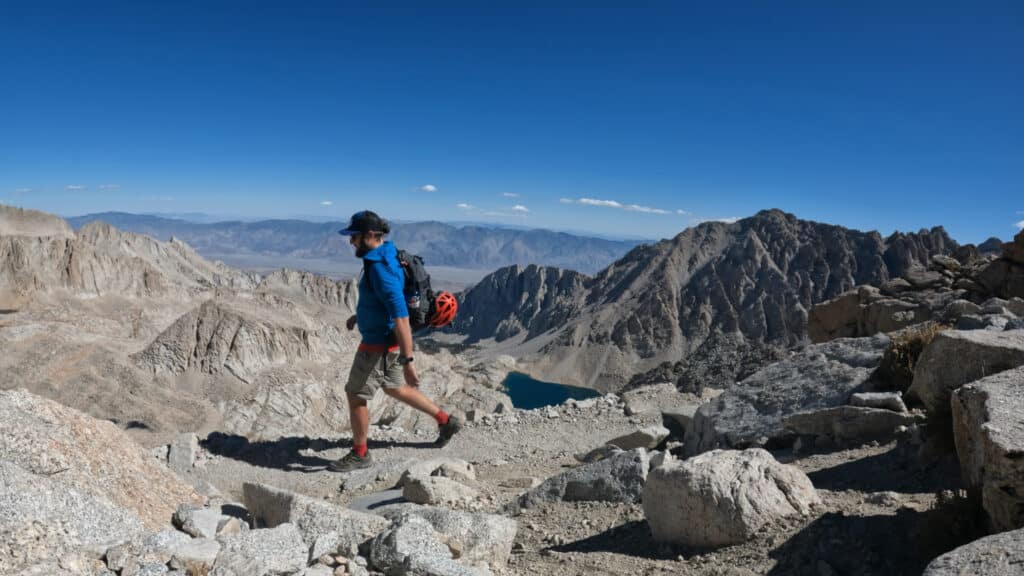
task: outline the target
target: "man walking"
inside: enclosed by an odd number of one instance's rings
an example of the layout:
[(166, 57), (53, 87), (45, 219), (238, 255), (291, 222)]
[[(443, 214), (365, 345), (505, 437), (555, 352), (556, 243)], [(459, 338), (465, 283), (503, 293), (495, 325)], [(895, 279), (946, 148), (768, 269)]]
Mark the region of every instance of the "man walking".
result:
[(357, 323), (362, 338), (345, 389), (348, 400), (354, 447), (347, 455), (327, 466), (331, 471), (344, 472), (371, 467), (373, 462), (367, 448), (369, 421), (368, 404), (381, 384), (387, 395), (434, 417), (440, 427), (436, 445), (444, 446), (462, 426), (461, 419), (443, 411), (418, 389), (419, 381), (414, 364), (412, 332), (403, 290), (404, 272), (397, 258), (397, 249), (383, 237), (390, 232), (389, 224), (372, 211), (361, 211), (353, 215), (348, 226), (338, 233), (348, 237), (356, 256), (364, 261), (364, 270), (359, 286), (359, 299), (355, 315), (347, 320), (347, 329), (352, 330)]

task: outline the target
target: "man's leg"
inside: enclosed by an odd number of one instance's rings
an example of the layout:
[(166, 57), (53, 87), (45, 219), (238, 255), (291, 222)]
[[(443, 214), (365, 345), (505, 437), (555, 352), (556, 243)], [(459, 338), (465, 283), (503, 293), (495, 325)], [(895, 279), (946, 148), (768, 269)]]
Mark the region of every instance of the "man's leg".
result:
[(352, 430), (353, 448), (346, 456), (332, 463), (327, 467), (332, 471), (341, 472), (346, 472), (371, 466), (372, 462), (367, 450), (367, 442), (369, 423), (368, 398), (372, 398), (375, 390), (374, 385), (369, 381), (376, 362), (381, 357), (371, 353), (360, 351), (356, 354), (345, 390), (349, 405), (350, 425)]
[(391, 387), (385, 387), (384, 392), (389, 396), (433, 417), (440, 411), (439, 407), (435, 404), (426, 396), (416, 388), (406, 385), (395, 388)]
[(367, 402), (363, 399), (351, 393), (346, 393), (349, 405), (350, 421), (354, 448), (359, 446), (366, 447), (368, 438), (369, 416)]
[(450, 440), (462, 427), (463, 423), (460, 417), (456, 415), (450, 415), (442, 410), (417, 388), (402, 384), (404, 385), (397, 387), (385, 387), (384, 390), (387, 395), (433, 417), (439, 426), (439, 436), (436, 441), (437, 446), (445, 446)]

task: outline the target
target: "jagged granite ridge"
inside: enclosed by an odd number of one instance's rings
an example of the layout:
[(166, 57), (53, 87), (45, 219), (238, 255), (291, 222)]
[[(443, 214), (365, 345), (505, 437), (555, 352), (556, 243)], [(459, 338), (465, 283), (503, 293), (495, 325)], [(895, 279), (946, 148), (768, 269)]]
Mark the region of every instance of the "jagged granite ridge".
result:
[[(518, 338), (527, 342), (543, 335), (546, 343), (538, 350), (525, 353), (521, 359), (525, 369), (545, 379), (607, 391), (620, 390), (632, 380), (667, 363), (678, 363), (681, 371), (691, 354), (709, 358), (737, 355), (737, 348), (786, 347), (805, 342), (808, 312), (812, 306), (863, 283), (877, 285), (926, 263), (933, 254), (950, 254), (959, 247), (941, 227), (909, 234), (897, 233), (883, 239), (877, 232), (864, 232), (799, 219), (780, 210), (766, 210), (735, 223), (709, 222), (687, 229), (672, 239), (638, 247), (593, 277), (582, 278), (582, 285), (554, 300), (511, 288), (546, 285), (540, 278), (561, 278), (566, 272), (541, 268), (501, 269), (462, 295), (462, 310), (471, 310), (454, 329), (474, 342), (497, 326), (504, 329), (491, 332), (498, 338)], [(736, 376), (725, 372), (724, 380)]]

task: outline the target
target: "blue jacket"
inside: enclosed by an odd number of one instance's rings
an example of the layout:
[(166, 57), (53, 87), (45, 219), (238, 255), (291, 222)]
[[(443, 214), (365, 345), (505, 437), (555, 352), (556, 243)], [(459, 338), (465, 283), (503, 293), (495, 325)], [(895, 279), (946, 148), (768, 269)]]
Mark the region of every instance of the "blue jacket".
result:
[(382, 245), (364, 254), (364, 273), (359, 285), (359, 299), (356, 312), (358, 325), (364, 344), (391, 344), (395, 319), (409, 316), (403, 292), (404, 282), (404, 272), (397, 258), (397, 250), (390, 241), (385, 241)]

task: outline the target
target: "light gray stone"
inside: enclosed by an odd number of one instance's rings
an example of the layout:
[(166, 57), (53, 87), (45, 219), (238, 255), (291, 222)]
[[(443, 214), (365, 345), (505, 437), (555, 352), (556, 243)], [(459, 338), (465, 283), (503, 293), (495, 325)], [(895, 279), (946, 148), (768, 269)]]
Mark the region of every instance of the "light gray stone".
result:
[(967, 300), (959, 299), (951, 302), (947, 305), (944, 312), (948, 320), (949, 319), (958, 318), (965, 315), (979, 315), (983, 312), (981, 306)]
[(1021, 457), (1024, 453), (1024, 367), (1002, 372), (963, 386), (955, 392), (952, 400), (954, 436), (964, 482), (976, 492), (981, 494), (982, 503), (994, 532), (1024, 528), (1024, 462)]
[(952, 391), (965, 384), (1024, 364), (1024, 330), (1000, 332), (947, 330), (938, 333), (932, 343), (924, 349), (915, 367), (913, 381), (910, 392), (920, 399), (930, 414), (948, 420), (951, 411), (950, 404)]
[(518, 528), (517, 522), (511, 518), (492, 514), (463, 512), (439, 508), (424, 507), (402, 512), (393, 512), (388, 514), (397, 522), (403, 517), (418, 517), (426, 520), (448, 545), (449, 549), (458, 550), (457, 558), (463, 563), (475, 565), (488, 564), (492, 569), (499, 570), (507, 564)]
[(788, 358), (763, 368), (697, 410), (685, 444), (686, 455), (692, 455), (718, 448), (743, 448), (762, 445), (766, 441), (781, 441), (791, 437), (782, 424), (784, 416), (800, 412), (844, 405), (852, 393), (865, 385), (880, 362), (890, 339), (882, 334), (867, 338), (840, 339), (809, 346)]
[(475, 481), (476, 477), (475, 469), (472, 464), (461, 459), (450, 457), (439, 457), (415, 463), (403, 472), (398, 484), (399, 487), (404, 486), (409, 478), (415, 476), (439, 476), (449, 478), (460, 482)]
[(227, 522), (230, 518), (224, 515), (220, 511), (208, 508), (201, 508), (188, 504), (183, 504), (178, 507), (173, 517), (174, 524), (184, 532), (194, 537), (212, 539), (216, 538), (218, 534), (218, 528), (222, 522)]
[(370, 561), (375, 568), (389, 574), (401, 573), (407, 558), (411, 556), (419, 556), (423, 562), (441, 563), (443, 561), (451, 561), (451, 551), (439, 541), (431, 524), (424, 519), (416, 516), (399, 518), (393, 527), (376, 536), (372, 543)]
[(826, 437), (839, 444), (863, 443), (875, 440), (887, 440), (895, 437), (897, 428), (901, 426), (910, 426), (921, 423), (926, 419), (923, 415), (896, 412), (884, 409), (849, 406), (841, 406), (787, 415), (783, 420), (783, 424), (787, 430), (799, 436)]
[(960, 547), (935, 559), (926, 567), (923, 576), (1021, 576), (1024, 563), (1024, 530), (1015, 530), (985, 537)]
[(248, 525), (244, 523), (236, 517), (223, 517), (217, 526), (216, 531), (217, 536), (238, 534), (248, 529)]
[(850, 399), (850, 405), (862, 407), (884, 409), (903, 413), (908, 412), (907, 408), (902, 398), (902, 394), (898, 392), (862, 392), (853, 394)]
[(176, 549), (192, 541), (191, 536), (173, 529), (166, 529), (158, 532), (149, 534), (141, 538), (112, 547), (106, 551), (104, 556), (108, 568), (126, 574), (131, 574), (138, 570), (142, 564), (150, 563), (167, 564), (171, 559)]
[(655, 414), (661, 411), (668, 410), (695, 403), (695, 398), (688, 394), (680, 393), (673, 382), (664, 382), (640, 387), (623, 393), (622, 398), (625, 413), (630, 416), (646, 414)]
[(954, 258), (943, 254), (935, 254), (930, 257), (930, 262), (934, 267), (955, 272), (960, 270), (962, 266), (960, 262)]
[(417, 504), (432, 505), (446, 504), (451, 505), (464, 505), (474, 501), (480, 496), (475, 489), (465, 486), (454, 480), (445, 477), (431, 476), (413, 476), (405, 482), (403, 490), (403, 497), (409, 501)]
[[(98, 558), (108, 548), (141, 536), (145, 531), (143, 523), (137, 516), (101, 497), (71, 489), (59, 480), (59, 475), (52, 477), (30, 473), (13, 462), (0, 459), (0, 534), (6, 542), (17, 543), (18, 565), (4, 567), (13, 570), (23, 563), (27, 564), (50, 559), (54, 551), (81, 548), (90, 549)], [(0, 566), (14, 561), (0, 556)]]
[(316, 543), (318, 537), (332, 532), (338, 535), (337, 548), (343, 550), (357, 549), (387, 527), (389, 523), (384, 517), (343, 508), (324, 501), (258, 483), (244, 483), (243, 490), (245, 505), (259, 526), (271, 527), (286, 523), (294, 524), (308, 543)]
[(173, 471), (181, 473), (187, 473), (193, 468), (199, 449), (199, 443), (197, 435), (193, 433), (184, 433), (175, 437), (174, 441), (170, 444), (168, 454), (168, 465)]
[(669, 429), (671, 435), (681, 441), (686, 441), (686, 436), (691, 428), (697, 410), (701, 404), (691, 404), (689, 405), (680, 407), (669, 410), (662, 411), (662, 425)]
[(582, 465), (546, 480), (538, 487), (520, 496), (513, 504), (523, 508), (530, 508), (542, 501), (599, 501), (636, 503), (640, 501), (649, 466), (648, 453), (643, 449), (624, 451), (599, 462)]
[(335, 555), (339, 554), (347, 556), (358, 553), (358, 548), (343, 549), (339, 549), (339, 542), (341, 539), (337, 532), (331, 531), (317, 537), (310, 549), (309, 560), (313, 561), (327, 555)]
[(152, 448), (150, 452), (156, 459), (162, 462), (167, 462), (169, 453), (169, 445), (163, 445)]
[(298, 572), (306, 567), (308, 558), (308, 548), (296, 526), (289, 524), (282, 524), (273, 528), (252, 530), (236, 535), (221, 537), (222, 549), (216, 560), (211, 576), (265, 576)]
[(904, 277), (913, 287), (920, 289), (940, 287), (945, 283), (945, 279), (941, 273), (927, 270), (922, 267), (912, 267), (905, 272)]
[(0, 390), (0, 530), (6, 538), (32, 531), (39, 526), (58, 528), (44, 530), (34, 544), (23, 547), (22, 552), (31, 556), (31, 550), (53, 550), (84, 548), (99, 558), (110, 546), (125, 542), (166, 525), (176, 505), (191, 498), (192, 490), (111, 422), (96, 419), (54, 401), (34, 395), (23, 389)]
[(749, 449), (744, 451), (717, 450), (683, 461), (672, 459), (650, 472), (643, 496), (644, 512), (655, 541), (697, 547), (716, 547), (740, 543), (749, 539), (761, 526), (787, 516), (808, 514), (821, 502), (811, 482), (803, 472), (796, 467), (779, 464), (766, 450)]
[(658, 425), (644, 428), (625, 435), (614, 438), (605, 443), (617, 447), (623, 450), (630, 450), (638, 448), (643, 448), (647, 450), (651, 450), (660, 444), (669, 434), (669, 430), (663, 426)]
[(197, 571), (212, 568), (221, 550), (221, 544), (215, 540), (204, 538), (198, 538), (175, 546), (170, 563), (170, 567), (176, 569)]

